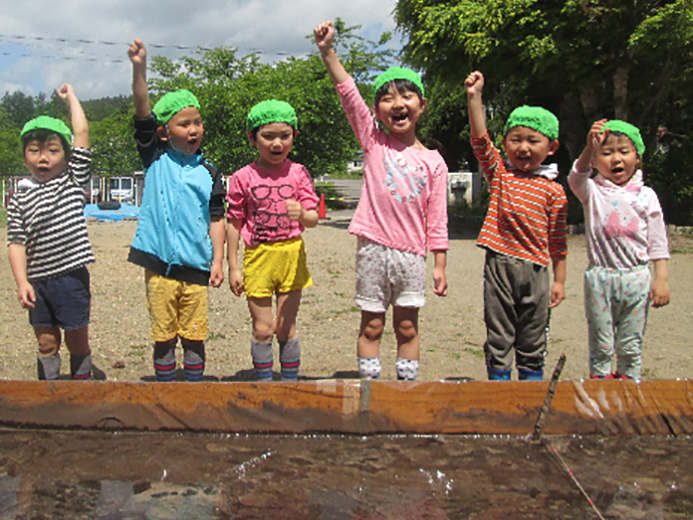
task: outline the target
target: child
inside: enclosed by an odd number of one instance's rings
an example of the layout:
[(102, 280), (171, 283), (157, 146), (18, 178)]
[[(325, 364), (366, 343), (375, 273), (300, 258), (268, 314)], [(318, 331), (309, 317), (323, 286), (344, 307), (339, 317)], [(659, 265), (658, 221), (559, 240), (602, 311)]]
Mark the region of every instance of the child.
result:
[[(645, 148), (639, 130), (628, 123), (617, 120), (601, 120), (594, 123), (587, 137), (587, 143), (569, 175), (569, 185), (584, 207), (587, 247), (589, 264), (584, 276), (584, 300), (589, 332), (589, 354), (590, 374), (592, 378), (639, 378), (641, 373), (642, 342), (645, 331), (649, 299), (655, 308), (669, 304), (668, 264), (669, 250), (663, 214), (656, 194), (651, 188), (644, 186), (640, 167)], [(617, 371), (612, 374), (612, 360), (615, 349), (617, 360)], [(654, 282), (648, 267), (649, 260), (654, 264)], [(591, 180), (592, 168), (597, 169), (597, 175)]]
[(414, 380), (418, 374), (420, 342), (418, 331), (418, 312), (425, 302), (425, 264), (427, 247), (433, 252), (435, 263), (433, 274), (434, 293), (440, 296), (447, 295), (446, 265), (447, 237), (447, 167), (439, 152), (426, 149), (416, 137), (415, 125), (427, 106), (422, 81), (414, 71), (397, 67), (390, 68), (375, 79), (375, 117), (387, 130), (381, 130), (353, 81), (339, 60), (333, 48), (335, 31), (330, 21), (319, 24), (314, 30), (314, 35), (323, 60), (341, 98), (344, 110), (364, 152), (364, 169), (362, 195), (348, 231), (358, 237), (356, 268), (356, 303), (361, 309), (361, 321), (357, 347), (359, 371), (362, 378), (378, 378), (381, 371), (379, 348), (389, 304), (393, 306), (393, 323), (398, 349), (396, 364), (397, 377), (401, 380)]
[[(284, 101), (266, 100), (252, 107), (247, 118), (247, 133), (249, 141), (259, 151), (259, 159), (233, 174), (227, 195), (229, 224), (227, 229), (229, 274), (230, 288), (237, 297), (245, 290), (253, 323), (251, 351), (257, 381), (271, 381), (273, 360), (272, 338), (276, 334), (279, 343), (282, 380), (297, 380), (300, 361), (300, 345), (296, 330), (296, 322), (302, 291), (313, 284), (307, 268), (305, 249), (301, 234), (306, 227), (311, 228), (318, 224), (317, 197), (310, 175), (304, 166), (293, 162), (287, 158), (297, 134), (297, 118), (293, 107)], [(241, 235), (245, 244), (242, 276), (238, 266), (238, 248)], [(272, 295), (276, 293), (276, 319), (272, 313)]]
[(199, 381), (203, 377), (205, 365), (204, 341), (208, 336), (208, 284), (218, 288), (223, 280), (223, 252), (225, 233), (223, 200), (225, 192), (222, 179), (217, 169), (205, 161), (199, 149), (204, 130), (197, 100), (188, 90), (180, 90), (164, 95), (151, 111), (146, 80), (146, 48), (139, 38), (129, 46), (128, 54), (133, 66), (133, 92), (135, 107), (135, 138), (145, 170), (145, 185), (137, 230), (127, 260), (144, 268), (148, 308), (151, 321), (151, 336), (154, 341), (154, 367), (157, 381), (174, 381), (176, 368), (175, 348), (179, 336), (184, 350), (184, 373), (186, 381)]
[[(466, 78), (465, 85), (468, 94), (471, 140), (475, 155), (479, 161), (489, 184), (490, 197), (489, 208), (477, 242), (478, 246), (486, 249), (484, 276), (485, 318), (487, 329), (487, 340), (484, 346), (489, 380), (510, 380), (514, 353), (519, 380), (542, 380), (546, 350), (546, 331), (549, 320), (549, 309), (558, 306), (565, 296), (567, 199), (560, 184), (552, 181), (559, 174), (555, 165), (542, 166), (543, 161), (558, 150), (558, 119), (544, 108), (523, 106), (513, 111), (505, 125), (503, 144), (509, 161), (504, 163), (488, 135), (483, 112), (482, 97), (484, 78), (480, 72), (473, 72)], [(554, 283), (549, 289), (548, 260), (553, 263)]]
[(47, 116), (40, 116), (26, 123), (21, 133), (25, 166), (33, 177), (14, 194), (7, 208), (9, 259), (18, 288), (18, 297), (21, 307), (29, 310), (29, 319), (38, 341), (38, 380), (58, 380), (60, 373), (61, 327), (64, 331), (65, 343), (70, 353), (70, 365), (72, 380), (91, 380), (92, 361), (88, 335), (90, 316), (90, 299), (89, 274), (86, 265), (95, 261), (89, 240), (84, 215), (85, 191), (90, 179), (91, 151), (89, 147), (89, 129), (83, 110), (71, 86), (65, 83), (57, 92), (69, 104), (74, 135), (73, 141), (69, 128), (61, 121)]

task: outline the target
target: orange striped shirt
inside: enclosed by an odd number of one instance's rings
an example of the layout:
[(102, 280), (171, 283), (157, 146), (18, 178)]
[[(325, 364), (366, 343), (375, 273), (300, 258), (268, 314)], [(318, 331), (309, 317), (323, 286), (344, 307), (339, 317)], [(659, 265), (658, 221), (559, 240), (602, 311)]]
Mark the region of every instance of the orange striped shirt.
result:
[(494, 146), (487, 132), (483, 136), (471, 138), (472, 147), (486, 177), (489, 187), (490, 201), (486, 217), (477, 241), (477, 246), (489, 249), (497, 253), (529, 261), (547, 267), (551, 258), (567, 255), (566, 235), (567, 199), (563, 188), (559, 183), (537, 175), (524, 173), (513, 169), (508, 169), (502, 160), (498, 149)]

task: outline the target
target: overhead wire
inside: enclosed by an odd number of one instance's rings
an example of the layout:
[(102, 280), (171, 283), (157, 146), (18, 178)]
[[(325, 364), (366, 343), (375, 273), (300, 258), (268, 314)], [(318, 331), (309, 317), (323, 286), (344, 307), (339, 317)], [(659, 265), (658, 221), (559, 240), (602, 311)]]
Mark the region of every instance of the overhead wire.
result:
[[(55, 43), (64, 44), (75, 44), (126, 48), (131, 42), (123, 42), (77, 38), (73, 39), (69, 38), (48, 37), (8, 34), (0, 34), (0, 41), (15, 42), (20, 45), (43, 49), (47, 47), (55, 52), (52, 54), (37, 55), (27, 52), (19, 54), (8, 51), (0, 52), (0, 56), (9, 56), (21, 58), (35, 58), (44, 59), (114, 63), (122, 63), (127, 61), (125, 57), (117, 57), (106, 55), (87, 55), (84, 50), (67, 48), (63, 45), (55, 47), (49, 44)], [(162, 50), (189, 51), (201, 52), (212, 51), (213, 47), (175, 44), (147, 43), (147, 48)], [(260, 49), (245, 49), (238, 47), (228, 46), (238, 50), (247, 55), (254, 54), (272, 56), (307, 56), (307, 53), (292, 53), (285, 51), (271, 51)], [(67, 56), (58, 54), (65, 54), (68, 49), (80, 55)]]

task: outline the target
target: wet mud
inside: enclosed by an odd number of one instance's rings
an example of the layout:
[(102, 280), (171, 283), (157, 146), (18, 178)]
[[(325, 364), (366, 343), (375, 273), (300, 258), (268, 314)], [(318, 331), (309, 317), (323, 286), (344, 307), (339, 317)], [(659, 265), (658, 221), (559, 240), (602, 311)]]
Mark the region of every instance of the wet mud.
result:
[(689, 437), (549, 437), (540, 445), (518, 437), (460, 436), (448, 435), (426, 436), (258, 435), (166, 433), (33, 431), (0, 429), (0, 519), (311, 519), (596, 519), (693, 519), (693, 440)]

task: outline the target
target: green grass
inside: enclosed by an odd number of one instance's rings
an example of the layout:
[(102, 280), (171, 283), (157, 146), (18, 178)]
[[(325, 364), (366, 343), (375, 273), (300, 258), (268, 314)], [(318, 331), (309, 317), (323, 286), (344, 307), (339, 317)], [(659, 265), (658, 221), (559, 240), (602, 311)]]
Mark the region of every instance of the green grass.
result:
[(7, 223), (7, 214), (6, 209), (0, 209), (0, 227), (6, 227)]

